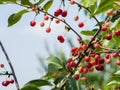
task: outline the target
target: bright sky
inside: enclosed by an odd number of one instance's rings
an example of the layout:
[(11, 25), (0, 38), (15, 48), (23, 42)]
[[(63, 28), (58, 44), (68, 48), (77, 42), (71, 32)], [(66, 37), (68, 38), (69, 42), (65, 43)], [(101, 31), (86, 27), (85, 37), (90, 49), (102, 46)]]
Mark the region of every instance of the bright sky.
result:
[[(0, 11), (0, 39), (2, 42), (11, 60), (17, 76), (20, 86), (23, 86), (26, 82), (30, 80), (39, 78), (44, 73), (41, 73), (37, 70), (41, 68), (37, 57), (38, 55), (46, 57), (49, 56), (46, 54), (45, 47), (43, 43), (46, 41), (48, 42), (50, 47), (51, 47), (51, 51), (56, 45), (58, 50), (63, 50), (66, 52), (66, 56), (70, 55), (69, 54), (69, 47), (68, 49), (66, 45), (66, 41), (63, 45), (58, 42), (56, 37), (64, 32), (64, 26), (62, 23), (58, 25), (57, 25), (54, 23), (53, 22), (51, 26), (52, 30), (53, 31), (49, 34), (48, 35), (45, 31), (45, 28), (40, 28), (39, 25), (40, 21), (42, 21), (43, 20), (41, 16), (38, 16), (36, 19), (37, 24), (36, 27), (30, 27), (29, 23), (32, 19), (33, 20), (35, 14), (33, 13), (31, 13), (25, 14), (19, 22), (13, 26), (8, 28), (7, 25), (7, 20), (10, 15), (22, 9), (22, 7), (14, 5), (0, 5), (1, 10)], [(74, 28), (78, 29), (77, 26), (73, 25), (72, 19), (73, 19), (72, 15), (73, 16), (77, 14), (77, 12), (75, 12), (75, 8), (71, 7), (69, 7), (70, 14), (69, 12), (68, 14), (67, 21), (70, 21), (70, 23), (73, 27)], [(10, 70), (3, 53), (0, 48), (0, 63), (4, 63), (7, 70)], [(0, 84), (0, 90), (16, 90), (14, 85), (9, 85), (8, 87), (4, 87)], [(53, 13), (58, 7), (58, 5), (56, 3), (59, 1), (55, 0), (53, 7), (50, 12)], [(68, 32), (65, 38), (70, 37), (77, 37), (71, 32), (72, 33)], [(87, 19), (87, 18), (83, 16), (84, 15), (80, 13), (79, 16), (80, 16), (80, 20), (83, 21)], [(87, 24), (89, 21), (85, 22), (87, 25), (87, 28), (89, 28), (93, 26), (93, 24)], [(3, 76), (1, 76), (0, 79), (0, 83), (5, 80), (6, 78)], [(46, 22), (46, 27), (48, 26), (49, 22), (50, 21)], [(2, 70), (3, 69), (0, 69), (0, 73)], [(76, 24), (79, 22), (75, 22)], [(77, 45), (76, 41), (75, 44)]]

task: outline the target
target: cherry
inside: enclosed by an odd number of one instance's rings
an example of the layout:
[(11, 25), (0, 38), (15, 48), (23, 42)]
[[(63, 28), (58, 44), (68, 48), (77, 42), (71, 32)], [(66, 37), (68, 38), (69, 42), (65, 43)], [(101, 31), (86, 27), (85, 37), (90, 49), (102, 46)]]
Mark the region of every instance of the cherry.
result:
[(92, 64), (91, 63), (87, 63), (86, 66), (87, 68), (91, 68), (92, 66)]
[(120, 30), (118, 30), (114, 32), (116, 36), (120, 36)]
[(46, 24), (44, 22), (40, 22), (40, 26), (42, 27)]
[(88, 68), (84, 68), (83, 71), (84, 75), (86, 73), (88, 73)]
[(100, 46), (97, 42), (95, 45), (94, 43), (94, 48), (96, 49), (100, 48)]
[(96, 70), (101, 71), (105, 70), (104, 69), (104, 66), (100, 65), (97, 65), (95, 66)]
[(60, 19), (56, 19), (55, 21), (58, 25), (60, 23)]
[(85, 56), (84, 60), (87, 62), (91, 61), (90, 60), (90, 57), (89, 56)]
[(108, 59), (110, 58), (110, 54), (106, 54), (105, 56), (107, 60)]
[(81, 39), (80, 37), (79, 37), (77, 37), (77, 41), (79, 41), (80, 43)]
[(49, 18), (48, 14), (47, 16), (46, 14), (44, 17), (44, 20), (48, 20)]
[(106, 64), (110, 64), (111, 63), (111, 59), (106, 59)]
[(118, 60), (117, 63), (118, 66), (120, 66), (120, 60)]
[(77, 16), (75, 16), (74, 19), (76, 21), (80, 18)]
[(0, 68), (4, 68), (4, 64), (0, 64)]
[(49, 33), (51, 32), (51, 28), (49, 26), (47, 29), (46, 27), (46, 32)]
[(109, 23), (107, 21), (104, 25), (104, 26), (109, 27)]
[(72, 61), (74, 62), (69, 63), (71, 64), (71, 67), (75, 67), (76, 66), (76, 62)]
[(118, 53), (116, 52), (115, 52), (111, 55), (115, 58), (119, 57), (118, 56)]
[(95, 54), (95, 59), (99, 59), (100, 57), (100, 55), (99, 54)]
[(83, 68), (81, 66), (78, 71), (79, 73), (83, 73)]
[(56, 38), (62, 43), (65, 41), (62, 35), (60, 35)]
[(94, 65), (92, 66), (97, 65), (97, 61), (96, 60), (92, 60), (94, 61), (91, 61), (91, 64)]
[(78, 25), (78, 27), (82, 28), (84, 25), (84, 23), (83, 22), (79, 22)]
[(30, 24), (33, 28), (36, 24), (36, 23), (33, 19), (31, 22), (30, 20)]
[(54, 13), (54, 17), (55, 15), (56, 17), (62, 14), (62, 10), (61, 9), (57, 9)]
[(84, 51), (87, 47), (87, 45), (85, 44), (84, 45), (83, 43), (82, 48)]
[(94, 70), (94, 68), (92, 67), (88, 69), (90, 70), (88, 71), (93, 72)]
[(105, 26), (102, 26), (101, 30), (104, 31), (108, 30), (106, 29), (108, 28), (104, 25)]
[(95, 55), (93, 52), (91, 55), (94, 59)]
[(114, 13), (112, 12), (114, 11), (110, 10), (105, 13), (109, 16), (110, 16)]
[(33, 10), (31, 11), (35, 11), (35, 8), (33, 4), (30, 8)]
[(75, 74), (74, 77), (75, 80), (78, 80), (79, 79), (79, 75), (77, 74)]
[(68, 58), (67, 62), (70, 63), (72, 62), (72, 58)]
[(12, 79), (8, 81), (10, 82), (9, 83), (13, 84), (14, 82), (14, 80)]
[(8, 86), (9, 85), (9, 81), (3, 81), (2, 84), (4, 86)]
[(70, 4), (72, 5), (76, 2), (74, 0), (70, 0)]
[(99, 64), (103, 64), (104, 62), (104, 58), (99, 58), (98, 60)]
[(108, 40), (111, 40), (112, 39), (112, 35), (111, 34), (107, 34), (105, 38)]
[(66, 69), (69, 69), (71, 67), (70, 63), (67, 63), (66, 65)]
[(61, 15), (64, 17), (68, 16), (67, 15), (67, 10), (63, 10)]
[(82, 77), (81, 79), (82, 81), (86, 81), (86, 77)]

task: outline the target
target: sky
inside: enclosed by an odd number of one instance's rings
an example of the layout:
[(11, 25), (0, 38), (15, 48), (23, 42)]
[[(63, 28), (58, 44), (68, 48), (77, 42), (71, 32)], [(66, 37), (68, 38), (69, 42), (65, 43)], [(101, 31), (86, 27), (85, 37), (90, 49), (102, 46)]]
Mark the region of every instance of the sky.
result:
[[(50, 50), (53, 51), (55, 46), (59, 50), (63, 50), (66, 54), (67, 58), (69, 56), (69, 52), (70, 50), (67, 45), (67, 42), (66, 42), (62, 44), (58, 42), (57, 37), (59, 35), (64, 33), (65, 32), (63, 23), (61, 23), (58, 25), (53, 22), (52, 22), (51, 27), (52, 31), (49, 34), (45, 32), (45, 28), (49, 25), (49, 21), (47, 22), (45, 22), (45, 27), (41, 28), (39, 25), (40, 22), (43, 21), (43, 16), (42, 14), (36, 17), (36, 20), (37, 24), (35, 27), (31, 27), (29, 24), (31, 20), (33, 20), (35, 13), (30, 12), (30, 13), (25, 14), (22, 18), (18, 23), (11, 27), (7, 27), (7, 23), (8, 17), (12, 14), (17, 12), (23, 9), (21, 6), (13, 5), (0, 5), (1, 10), (0, 11), (0, 39), (2, 42), (10, 59), (15, 70), (16, 75), (18, 79), (20, 86), (21, 87), (27, 82), (33, 79), (37, 79), (41, 77), (41, 76), (45, 74), (44, 72), (42, 73), (39, 72), (38, 69), (42, 69), (42, 68), (39, 63), (38, 56), (47, 57), (49, 56), (46, 51), (45, 48), (44, 42), (47, 42), (50, 47)], [(79, 14), (74, 9), (78, 7), (68, 6), (64, 9), (68, 9), (69, 13), (68, 12), (68, 17), (66, 17), (66, 19), (72, 27), (78, 30), (77, 26), (73, 25), (78, 23), (79, 22), (74, 22), (74, 24), (73, 23), (73, 16)], [(88, 29), (90, 28), (95, 25), (91, 23), (95, 21), (92, 21), (88, 20), (88, 17), (86, 17), (81, 13), (79, 13), (80, 18), (81, 21), (85, 21), (86, 26), (82, 29)], [(0, 50), (0, 63), (1, 63), (5, 64), (5, 68), (9, 71), (10, 71), (10, 69), (7, 62), (6, 63), (6, 59), (1, 49)], [(0, 89), (1, 90), (16, 90), (15, 85), (9, 85), (8, 87), (4, 87), (0, 84)], [(58, 7), (58, 5), (59, 1), (55, 0), (55, 1), (51, 9), (50, 8), (50, 13), (53, 14), (53, 13)], [(76, 35), (71, 31), (66, 34), (65, 38), (76, 38)], [(2, 76), (0, 78), (0, 83), (6, 79), (6, 77)], [(75, 41), (75, 45), (78, 45), (77, 41)], [(0, 72), (4, 70), (2, 69), (0, 69)], [(81, 31), (76, 31), (79, 32)]]

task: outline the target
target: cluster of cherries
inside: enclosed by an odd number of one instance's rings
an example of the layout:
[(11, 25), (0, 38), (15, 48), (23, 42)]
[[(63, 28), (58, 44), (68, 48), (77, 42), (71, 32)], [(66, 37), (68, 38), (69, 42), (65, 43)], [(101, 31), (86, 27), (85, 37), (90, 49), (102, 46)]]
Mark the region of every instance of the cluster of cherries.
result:
[[(2, 86), (5, 86), (5, 87), (8, 86), (9, 84), (13, 84), (14, 83), (14, 79), (6, 80), (2, 82)], [(5, 69), (4, 64), (0, 64), (0, 68), (4, 68)], [(9, 74), (8, 73), (6, 73), (6, 75), (8, 74), (8, 77), (9, 77)], [(3, 75), (5, 75), (3, 74)], [(7, 72), (7, 71), (6, 71)]]

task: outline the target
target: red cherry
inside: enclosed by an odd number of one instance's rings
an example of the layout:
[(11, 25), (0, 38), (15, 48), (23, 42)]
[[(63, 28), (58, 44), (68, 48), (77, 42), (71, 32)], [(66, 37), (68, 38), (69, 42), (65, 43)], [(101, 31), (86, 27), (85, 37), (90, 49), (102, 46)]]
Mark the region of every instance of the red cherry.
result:
[(111, 34), (107, 34), (105, 38), (108, 40), (111, 40), (112, 39), (112, 35)]
[(96, 60), (92, 60), (94, 61), (91, 61), (91, 64), (94, 65), (92, 66), (97, 65), (97, 61)]
[(8, 81), (10, 82), (9, 83), (13, 84), (14, 82), (14, 80), (12, 79)]
[(83, 73), (83, 68), (81, 66), (78, 71), (79, 73)]
[(91, 63), (87, 63), (86, 66), (87, 68), (91, 68), (92, 66), (92, 64)]
[(103, 64), (105, 60), (103, 59), (105, 58), (99, 58), (98, 61), (99, 64)]
[(62, 10), (61, 9), (57, 9), (54, 13), (54, 17), (55, 15), (56, 17), (62, 14)]
[(4, 86), (8, 86), (9, 85), (9, 81), (3, 81), (2, 84)]
[(106, 26), (102, 26), (101, 30), (104, 31), (108, 30), (107, 29), (107, 27)]
[(90, 57), (89, 56), (85, 56), (84, 60), (87, 62), (91, 61), (90, 60)]
[(70, 0), (70, 4), (72, 5), (76, 2), (74, 0)]
[(95, 59), (99, 59), (100, 57), (100, 55), (99, 54), (95, 54)]
[(94, 48), (96, 49), (100, 48), (100, 46), (97, 42), (95, 45), (94, 43)]
[(4, 68), (4, 64), (0, 64), (0, 68)]
[(88, 69), (90, 70), (88, 71), (93, 72), (94, 70), (94, 68), (92, 67)]
[(60, 35), (56, 38), (60, 41), (59, 42), (63, 43), (65, 41), (62, 35)]
[(35, 8), (33, 4), (30, 8), (33, 10), (31, 11), (35, 11)]
[(97, 65), (95, 66), (96, 70), (101, 71), (105, 70), (104, 69), (104, 66), (100, 65)]
[(48, 20), (49, 18), (48, 14), (47, 16), (46, 14), (44, 17), (44, 20)]
[(42, 27), (46, 24), (44, 22), (40, 22), (40, 26)]
[(67, 15), (67, 10), (63, 10), (61, 15), (64, 17), (68, 16)]
[(120, 66), (120, 60), (118, 60), (117, 63), (118, 66)]
[(75, 16), (74, 19), (76, 21), (80, 18), (77, 16)]
[(72, 61), (74, 62), (69, 63), (71, 64), (71, 67), (75, 67), (76, 66), (76, 62)]
[(86, 77), (82, 77), (81, 79), (82, 81), (86, 81)]
[(80, 37), (79, 37), (77, 37), (77, 41), (79, 41), (80, 43), (81, 39)]
[(79, 75), (77, 74), (75, 74), (74, 77), (75, 80), (78, 80), (79, 79)]
[(107, 60), (108, 59), (110, 58), (110, 54), (106, 54), (105, 56)]
[(106, 59), (106, 64), (110, 64), (111, 63), (111, 59)]
[(84, 23), (83, 22), (79, 22), (78, 25), (78, 27), (82, 28), (84, 25)]
[(60, 19), (56, 19), (55, 21), (58, 25), (60, 23)]
[(118, 36), (120, 36), (120, 30), (116, 30), (118, 31), (115, 31), (115, 35)]
[(69, 69), (71, 67), (70, 63), (67, 63), (66, 65), (66, 69)]
[(109, 16), (113, 14), (113, 12), (114, 11), (110, 10), (105, 13)]
[(30, 24), (33, 28), (36, 24), (36, 23), (33, 19), (31, 22), (30, 20)]
[(119, 57), (118, 56), (118, 53), (116, 52), (115, 52), (111, 55), (115, 58)]
[(70, 63), (72, 62), (72, 58), (68, 58), (67, 62)]
[(46, 32), (49, 33), (51, 32), (51, 28), (49, 26), (47, 29), (46, 27)]
[(88, 73), (88, 68), (84, 68), (83, 71), (84, 74)]
[(82, 48), (84, 51), (87, 47), (87, 45), (85, 44), (84, 45), (83, 43)]

